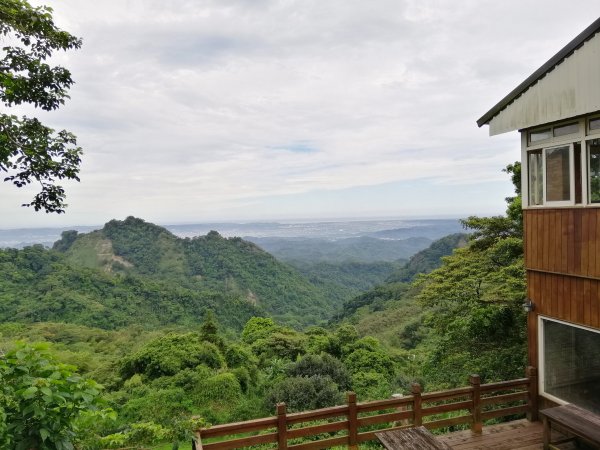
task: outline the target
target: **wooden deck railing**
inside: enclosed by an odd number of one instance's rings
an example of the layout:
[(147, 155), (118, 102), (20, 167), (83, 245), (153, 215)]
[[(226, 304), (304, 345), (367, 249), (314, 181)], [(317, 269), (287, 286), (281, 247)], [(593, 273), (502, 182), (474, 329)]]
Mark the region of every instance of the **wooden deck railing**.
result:
[(226, 450), (265, 444), (272, 444), (279, 449), (311, 450), (336, 446), (346, 446), (351, 449), (356, 449), (359, 443), (375, 439), (375, 432), (385, 429), (400, 428), (423, 425), (431, 430), (460, 425), (469, 425), (473, 432), (480, 433), (484, 422), (493, 419), (522, 414), (526, 414), (529, 420), (537, 420), (537, 370), (533, 367), (527, 367), (526, 378), (481, 385), (479, 375), (472, 375), (469, 379), (469, 386), (440, 392), (422, 393), (420, 385), (413, 383), (411, 395), (383, 400), (357, 403), (356, 394), (351, 392), (347, 394), (347, 404), (316, 410), (287, 414), (285, 403), (278, 404), (276, 416), (235, 423), (219, 425), (197, 431), (196, 450)]

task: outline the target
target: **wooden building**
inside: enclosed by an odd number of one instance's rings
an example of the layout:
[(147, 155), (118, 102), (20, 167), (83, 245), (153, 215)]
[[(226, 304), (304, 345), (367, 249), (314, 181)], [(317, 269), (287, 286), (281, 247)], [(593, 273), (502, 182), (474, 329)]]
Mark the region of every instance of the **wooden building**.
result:
[(527, 293), (531, 311), (528, 315), (529, 363), (539, 368), (539, 394), (542, 405), (572, 403), (600, 414), (600, 19), (598, 19), (478, 120), (478, 126), (489, 125), (490, 136), (517, 130), (521, 135), (525, 258), (527, 277)]

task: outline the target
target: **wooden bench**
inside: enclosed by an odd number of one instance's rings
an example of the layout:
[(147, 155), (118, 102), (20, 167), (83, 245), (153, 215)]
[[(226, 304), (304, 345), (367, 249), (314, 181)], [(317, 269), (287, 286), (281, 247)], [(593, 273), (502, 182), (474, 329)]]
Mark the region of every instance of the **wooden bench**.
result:
[(579, 438), (583, 441), (594, 446), (593, 448), (600, 448), (600, 417), (591, 412), (571, 404), (567, 405), (551, 408), (540, 411), (542, 415), (544, 429), (543, 434), (543, 446), (544, 450), (555, 448), (552, 444), (558, 444), (575, 438), (564, 439), (556, 442), (550, 442), (551, 431), (553, 425), (558, 425), (562, 430)]
[(405, 428), (379, 432), (375, 434), (382, 444), (389, 450), (453, 450), (447, 444), (436, 439), (423, 425), (419, 427)]

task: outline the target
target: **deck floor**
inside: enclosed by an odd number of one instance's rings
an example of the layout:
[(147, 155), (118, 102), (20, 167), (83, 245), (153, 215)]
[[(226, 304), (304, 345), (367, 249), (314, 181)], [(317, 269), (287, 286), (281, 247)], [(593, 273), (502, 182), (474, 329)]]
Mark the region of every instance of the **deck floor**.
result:
[[(543, 440), (543, 427), (541, 422), (530, 422), (524, 419), (496, 425), (485, 426), (481, 435), (473, 434), (470, 430), (450, 433), (436, 437), (440, 440), (445, 442), (455, 450), (483, 450), (487, 449), (494, 450), (538, 450), (543, 448), (542, 444)], [(565, 446), (560, 447), (566, 449), (574, 447)], [(553, 440), (557, 437), (553, 435)]]

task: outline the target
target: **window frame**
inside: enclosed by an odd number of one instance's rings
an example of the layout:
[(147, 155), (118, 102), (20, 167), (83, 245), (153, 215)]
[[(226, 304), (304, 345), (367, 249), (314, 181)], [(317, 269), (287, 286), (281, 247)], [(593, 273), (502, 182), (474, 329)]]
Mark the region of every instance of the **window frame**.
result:
[[(600, 118), (600, 114), (597, 112), (594, 114), (563, 120), (559, 122), (539, 125), (526, 129), (521, 129), (521, 161), (522, 167), (521, 180), (523, 209), (535, 209), (573, 207), (600, 207), (600, 203), (589, 203), (588, 183), (587, 140), (600, 136), (588, 136), (588, 120), (596, 118)], [(541, 150), (543, 154), (544, 177), (546, 177), (545, 162), (545, 150), (570, 145), (570, 201), (546, 202), (546, 178), (544, 180), (544, 186), (543, 203), (539, 205), (530, 205), (529, 188), (529, 152), (537, 150)], [(554, 129), (571, 124), (578, 122), (578, 131), (575, 133), (554, 137)], [(552, 137), (531, 143), (530, 136), (532, 132), (549, 129)], [(581, 176), (580, 185), (581, 201), (576, 203), (575, 164), (579, 164), (578, 168)], [(575, 161), (574, 147), (577, 143), (581, 146), (580, 159)]]
[(595, 333), (600, 335), (600, 330), (565, 321), (542, 315), (538, 315), (538, 334), (537, 338), (538, 344), (538, 368), (539, 366), (538, 375), (538, 394), (560, 405), (564, 405), (570, 403), (569, 401), (563, 400), (545, 391), (545, 351), (544, 328), (544, 321), (549, 321)]
[(586, 205), (593, 207), (600, 207), (600, 201), (596, 202), (592, 202), (591, 195), (591, 179), (590, 148), (591, 141), (596, 140), (600, 140), (600, 136), (599, 136), (586, 139), (585, 144), (585, 169), (586, 167), (585, 175), (586, 183), (585, 183), (587, 191)]
[[(528, 196), (527, 197), (527, 207), (530, 208), (556, 207), (567, 206), (575, 206), (575, 173), (574, 148), (575, 143), (571, 142), (572, 143), (557, 145), (535, 149), (530, 149), (526, 151), (526, 158), (527, 164), (526, 171)], [(550, 149), (551, 150), (568, 147), (569, 163), (569, 200), (551, 201), (547, 201), (547, 186), (548, 180), (546, 167), (547, 153)], [(530, 174), (529, 161), (529, 153), (541, 150), (542, 156), (543, 191), (542, 198), (542, 204), (538, 205), (533, 205), (529, 203), (529, 178)]]

